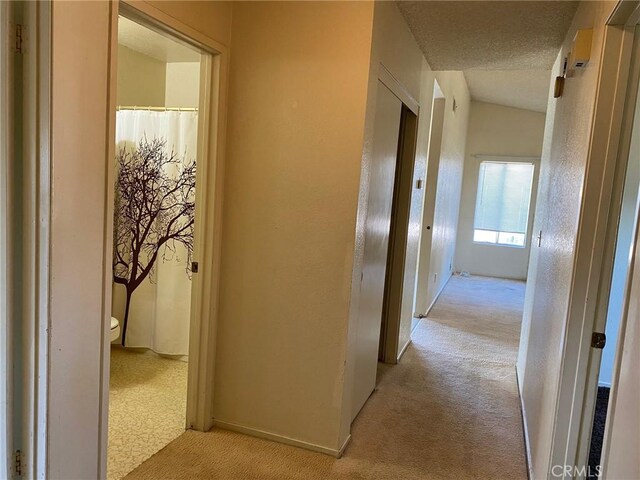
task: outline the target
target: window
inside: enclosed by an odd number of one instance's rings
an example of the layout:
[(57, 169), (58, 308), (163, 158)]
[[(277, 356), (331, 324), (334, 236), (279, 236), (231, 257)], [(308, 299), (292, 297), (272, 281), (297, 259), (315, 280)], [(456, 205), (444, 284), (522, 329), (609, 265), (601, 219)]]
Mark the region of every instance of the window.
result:
[(483, 161), (480, 165), (474, 224), (474, 242), (520, 247), (525, 247), (534, 170), (534, 165), (530, 163), (518, 162), (505, 162)]

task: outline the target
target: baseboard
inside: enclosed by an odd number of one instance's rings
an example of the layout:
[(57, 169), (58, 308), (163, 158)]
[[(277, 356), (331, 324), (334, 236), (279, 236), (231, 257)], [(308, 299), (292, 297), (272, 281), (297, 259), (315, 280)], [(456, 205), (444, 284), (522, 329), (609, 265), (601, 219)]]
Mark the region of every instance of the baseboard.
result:
[(410, 344), (412, 343), (411, 338), (409, 338), (409, 339), (402, 348), (397, 358), (397, 362), (399, 362), (402, 357)]
[(338, 451), (338, 453), (337, 458), (341, 458), (343, 454), (351, 440), (351, 434), (349, 434)]
[(523, 430), (523, 436), (525, 451), (525, 456), (527, 471), (527, 476), (529, 480), (533, 480), (534, 478), (532, 467), (532, 461), (529, 438), (526, 417), (526, 411), (523, 399), (521, 393), (518, 371), (516, 364), (515, 369), (516, 380), (520, 407), (521, 418)]
[(335, 457), (340, 459), (351, 438), (350, 434), (339, 449), (334, 449), (296, 439), (273, 433), (264, 431), (254, 428), (214, 419), (213, 422), (214, 427), (232, 431), (272, 441), (321, 453)]
[(453, 273), (450, 273), (448, 278), (447, 279), (443, 284), (435, 296), (433, 300), (427, 309), (423, 317), (427, 317), (433, 307), (437, 301), (448, 283), (453, 275)]
[(603, 382), (598, 382), (598, 387), (602, 387), (611, 388), (611, 383)]

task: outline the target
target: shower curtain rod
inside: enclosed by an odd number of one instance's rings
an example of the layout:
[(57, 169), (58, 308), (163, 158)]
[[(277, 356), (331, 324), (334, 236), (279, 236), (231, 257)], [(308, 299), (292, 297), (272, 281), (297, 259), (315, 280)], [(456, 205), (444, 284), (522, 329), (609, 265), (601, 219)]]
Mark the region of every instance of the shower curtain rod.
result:
[(197, 112), (199, 108), (189, 107), (158, 107), (146, 106), (148, 107), (140, 106), (118, 106), (116, 110), (138, 110), (161, 111), (193, 111)]

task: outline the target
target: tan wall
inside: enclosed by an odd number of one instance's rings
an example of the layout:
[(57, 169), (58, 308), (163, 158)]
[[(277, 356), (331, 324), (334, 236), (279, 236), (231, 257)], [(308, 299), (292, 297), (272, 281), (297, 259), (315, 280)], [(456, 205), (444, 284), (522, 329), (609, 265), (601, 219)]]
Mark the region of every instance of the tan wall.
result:
[[(445, 98), (444, 118), (440, 161), (436, 191), (434, 218), (431, 233), (431, 253), (420, 251), (420, 263), (418, 283), (419, 288), (416, 295), (416, 312), (425, 314), (435, 301), (451, 276), (456, 243), (459, 210), (470, 104), (470, 96), (463, 72), (436, 72), (436, 78)], [(453, 106), (454, 98), (457, 107), (454, 113)], [(428, 273), (425, 268), (428, 264)]]
[(604, 23), (616, 2), (582, 2), (579, 7), (552, 72), (552, 77), (561, 74), (561, 61), (570, 49), (577, 28), (594, 27), (590, 65), (567, 80), (563, 96), (557, 100), (550, 98), (547, 114), (538, 199), (533, 231), (543, 230), (541, 246), (532, 248), (524, 311), (518, 369), (532, 459), (532, 469), (535, 478), (546, 478), (549, 470), (561, 361), (563, 338), (567, 323), (568, 306), (582, 191), (585, 175), (597, 80), (602, 51)]
[(122, 45), (118, 45), (118, 52), (117, 100), (118, 105), (129, 106), (165, 106), (166, 72), (167, 64), (163, 62), (138, 52)]
[(125, 106), (142, 106), (197, 107), (199, 102), (199, 92), (200, 66), (199, 62), (171, 62), (167, 63), (148, 56), (119, 44), (118, 51), (117, 104)]
[(225, 46), (231, 45), (232, 13), (233, 2), (227, 1), (173, 0), (151, 0), (147, 1), (137, 0), (130, 0), (126, 3), (142, 3), (150, 5), (162, 13), (167, 15), (206, 36)]
[[(50, 310), (50, 372), (48, 408), (48, 478), (97, 478), (100, 474), (98, 463), (106, 431), (101, 432), (99, 422), (106, 409), (102, 409), (103, 388), (101, 373), (101, 339), (109, 317), (110, 291), (110, 258), (103, 259), (103, 247), (110, 251), (110, 229), (112, 218), (105, 202), (113, 187), (107, 176), (107, 140), (109, 63), (108, 52), (111, 40), (109, 2), (52, 2), (52, 169)], [(230, 6), (211, 2), (157, 2), (156, 7), (228, 46), (231, 15)]]
[(165, 106), (170, 107), (198, 107), (199, 103), (200, 62), (172, 62), (166, 64), (166, 71)]
[(355, 218), (361, 159), (373, 7), (371, 3), (303, 3), (235, 3), (233, 9), (233, 48), (230, 72), (228, 142), (220, 301), (214, 408), (216, 420), (335, 450), (339, 447), (339, 422), (342, 406), (351, 270), (353, 261)]
[[(536, 112), (481, 102), (472, 102), (470, 116), (458, 233), (454, 266), (456, 271), (488, 276), (518, 279), (526, 279), (533, 233), (531, 229), (534, 214), (537, 188), (537, 178), (539, 171), (539, 160), (535, 161), (535, 173), (530, 208), (528, 233), (525, 248), (473, 243), (473, 229), (480, 160), (473, 155), (490, 155), (540, 158), (544, 133), (545, 114)], [(527, 158), (522, 160), (531, 163), (532, 158)]]

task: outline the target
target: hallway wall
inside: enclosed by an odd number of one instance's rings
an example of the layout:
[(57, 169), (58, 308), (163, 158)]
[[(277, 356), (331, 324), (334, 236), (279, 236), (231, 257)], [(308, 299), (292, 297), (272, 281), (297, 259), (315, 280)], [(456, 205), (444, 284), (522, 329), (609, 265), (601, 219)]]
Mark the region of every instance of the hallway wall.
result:
[(345, 2), (240, 2), (233, 4), (233, 30), (229, 96), (229, 115), (222, 262), (214, 404), (216, 424), (260, 434), (336, 454), (341, 444), (339, 428), (343, 399), (347, 330), (356, 219), (373, 18), (373, 4)]
[[(356, 353), (367, 337), (375, 338), (379, 331), (362, 332), (358, 330), (358, 316), (365, 306), (361, 304), (360, 288), (364, 264), (365, 226), (369, 193), (369, 174), (374, 141), (374, 126), (376, 119), (376, 96), (379, 74), (384, 68), (397, 80), (396, 88), (404, 91), (415, 101), (419, 103), (418, 134), (416, 141), (416, 154), (413, 176), (413, 185), (420, 178), (424, 179), (426, 164), (426, 138), (428, 134), (434, 75), (423, 56), (396, 5), (390, 2), (375, 2), (374, 12), (366, 117), (362, 154), (359, 199), (355, 232), (356, 236), (351, 285), (351, 297), (349, 319), (347, 365), (341, 424), (341, 438), (347, 438), (352, 420), (352, 404), (358, 400), (352, 397), (356, 372)], [(405, 266), (400, 317), (398, 351), (401, 352), (409, 341), (410, 335), (413, 297), (415, 289), (416, 262), (418, 253), (423, 195), (423, 190), (413, 188), (409, 216), (409, 228), (405, 250)], [(370, 358), (371, 362), (377, 363), (377, 358)], [(377, 323), (364, 322), (371, 326)]]
[[(449, 279), (452, 273), (457, 234), (466, 143), (470, 108), (470, 95), (463, 72), (436, 72), (435, 74), (445, 98), (445, 108), (440, 161), (436, 191), (434, 219), (431, 231), (423, 230), (421, 235), (432, 235), (431, 252), (420, 251), (418, 282), (418, 289), (416, 293), (415, 313), (426, 313), (433, 304)], [(454, 101), (457, 107), (454, 112)], [(428, 142), (427, 136), (424, 142)]]
[(487, 155), (523, 157), (541, 157), (545, 120), (545, 114), (537, 112), (488, 103), (472, 101), (471, 108), (460, 213), (455, 260), (455, 271), (466, 272), (477, 275), (526, 280), (531, 245), (535, 237), (532, 226), (536, 203), (537, 183), (541, 161), (528, 158), (522, 160), (535, 163), (535, 169), (529, 216), (528, 231), (524, 248), (476, 243), (473, 241), (474, 221), (478, 183), (479, 168), (481, 160), (474, 155)]
[(616, 2), (582, 2), (579, 6), (560, 53), (552, 71), (552, 78), (561, 74), (564, 57), (570, 49), (577, 28), (594, 28), (590, 64), (567, 80), (563, 95), (560, 99), (549, 98), (538, 195), (538, 202), (533, 231), (543, 230), (541, 245), (532, 249), (530, 260), (519, 356), (517, 366), (530, 449), (533, 478), (546, 478), (550, 468), (553, 436), (555, 425), (563, 346), (566, 331), (578, 225), (594, 109), (598, 75), (600, 67), (605, 22)]

